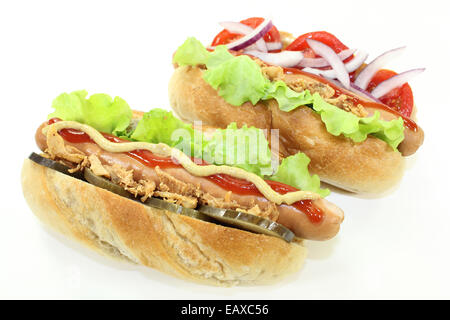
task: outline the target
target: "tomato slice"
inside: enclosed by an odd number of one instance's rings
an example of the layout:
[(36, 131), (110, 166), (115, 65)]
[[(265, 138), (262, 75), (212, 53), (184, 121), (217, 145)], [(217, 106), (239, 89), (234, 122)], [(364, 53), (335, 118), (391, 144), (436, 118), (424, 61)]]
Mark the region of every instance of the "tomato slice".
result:
[[(216, 35), (211, 45), (212, 46), (222, 45), (230, 43), (242, 37), (244, 35), (232, 33), (224, 29), (220, 33)], [(264, 37), (263, 37), (266, 42), (279, 42), (281, 38), (279, 32), (274, 25)], [(264, 20), (264, 18), (258, 17), (253, 17), (240, 21), (240, 22), (250, 27), (255, 28), (261, 24)]]
[[(275, 26), (271, 26), (273, 27), (266, 33), (264, 37), (263, 37), (266, 42), (280, 42), (281, 40), (280, 34), (278, 30)], [(241, 24), (242, 23), (251, 27), (254, 29), (260, 25), (264, 20), (264, 18), (258, 17), (253, 17), (241, 21)]]
[[(383, 102), (383, 103), (407, 117), (410, 117), (414, 106), (414, 102), (413, 95), (411, 88), (407, 82), (403, 86), (394, 89), (379, 99)], [(366, 90), (370, 92), (380, 83), (398, 74), (392, 70), (380, 69), (374, 76), (371, 80)]]
[[(311, 39), (319, 41), (325, 44), (333, 49), (337, 53), (338, 53), (349, 48), (341, 42), (337, 37), (330, 33), (325, 31), (318, 31), (304, 34), (295, 39), (291, 44), (287, 46), (285, 50), (296, 51), (303, 51), (304, 57), (309, 58), (317, 58), (318, 56), (314, 52), (309, 46), (306, 40)], [(352, 60), (354, 56), (352, 55), (342, 62), (346, 63)], [(318, 68), (323, 70), (330, 69), (330, 67), (325, 67), (323, 68)]]
[(312, 32), (304, 34), (295, 39), (291, 44), (286, 47), (286, 50), (295, 51), (305, 51), (309, 55), (312, 51), (306, 41), (307, 39), (311, 39), (319, 41), (327, 45), (333, 49), (337, 53), (338, 53), (349, 48), (341, 42), (337, 37), (330, 33), (325, 31), (318, 31), (316, 32)]

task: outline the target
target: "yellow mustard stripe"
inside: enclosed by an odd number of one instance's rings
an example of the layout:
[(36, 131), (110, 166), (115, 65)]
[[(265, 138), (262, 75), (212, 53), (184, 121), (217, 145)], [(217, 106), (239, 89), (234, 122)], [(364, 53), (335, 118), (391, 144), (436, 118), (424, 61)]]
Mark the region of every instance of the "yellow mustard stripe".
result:
[(276, 204), (290, 204), (302, 200), (312, 200), (319, 199), (321, 195), (308, 191), (302, 191), (290, 192), (283, 195), (276, 192), (260, 177), (253, 173), (248, 172), (240, 168), (221, 165), (223, 166), (209, 165), (201, 166), (194, 163), (191, 158), (178, 149), (169, 147), (165, 144), (155, 144), (144, 142), (136, 142), (114, 143), (109, 141), (99, 132), (93, 128), (87, 125), (72, 121), (60, 121), (43, 128), (43, 134), (46, 136), (50, 128), (58, 130), (70, 128), (82, 131), (89, 135), (91, 139), (106, 151), (116, 153), (127, 152), (139, 149), (147, 150), (159, 156), (166, 157), (170, 157), (175, 160), (191, 174), (195, 176), (208, 176), (218, 174), (225, 174), (248, 181), (254, 184), (259, 191), (270, 201)]

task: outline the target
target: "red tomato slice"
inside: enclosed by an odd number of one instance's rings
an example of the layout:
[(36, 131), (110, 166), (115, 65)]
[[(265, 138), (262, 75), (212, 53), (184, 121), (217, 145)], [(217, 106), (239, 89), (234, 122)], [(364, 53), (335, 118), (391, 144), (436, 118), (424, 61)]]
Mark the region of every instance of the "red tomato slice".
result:
[[(212, 46), (222, 45), (230, 43), (242, 37), (242, 35), (240, 34), (231, 33), (224, 29), (220, 33), (216, 35), (211, 45)], [(266, 42), (279, 42), (281, 38), (279, 32), (274, 25), (264, 37), (263, 37)], [(255, 28), (261, 24), (264, 20), (264, 18), (258, 17), (253, 17), (240, 21), (240, 22), (250, 27)]]
[(333, 49), (337, 53), (338, 53), (349, 48), (343, 44), (339, 39), (332, 34), (325, 31), (318, 31), (316, 32), (312, 32), (304, 34), (295, 39), (291, 44), (286, 47), (286, 50), (295, 51), (302, 51), (306, 50), (306, 54), (313, 52), (306, 41), (307, 39), (311, 39), (319, 41), (327, 45)]
[[(309, 58), (315, 58), (320, 57), (315, 54), (306, 41), (307, 39), (311, 39), (319, 41), (327, 45), (333, 49), (337, 53), (338, 53), (349, 48), (341, 42), (337, 37), (330, 33), (325, 31), (318, 31), (304, 34), (295, 39), (291, 44), (287, 46), (285, 50), (296, 51), (303, 51), (304, 57)], [(352, 55), (342, 62), (346, 63), (352, 60), (354, 56)], [(320, 69), (326, 70), (331, 68), (329, 67), (325, 67)]]
[[(272, 26), (268, 33), (266, 33), (264, 37), (263, 37), (266, 42), (280, 42), (281, 40), (280, 34), (278, 30), (275, 26)], [(258, 17), (252, 17), (254, 18), (249, 18), (241, 21), (241, 24), (242, 23), (251, 27), (254, 29), (260, 25), (264, 20), (264, 18)]]
[[(410, 117), (414, 106), (414, 102), (413, 95), (411, 88), (407, 82), (403, 86), (394, 89), (379, 99), (382, 101), (382, 102), (400, 113), (406, 117)], [(388, 79), (397, 74), (394, 71), (383, 69), (379, 70), (371, 80), (367, 88), (367, 91), (371, 92), (377, 85), (383, 81)]]

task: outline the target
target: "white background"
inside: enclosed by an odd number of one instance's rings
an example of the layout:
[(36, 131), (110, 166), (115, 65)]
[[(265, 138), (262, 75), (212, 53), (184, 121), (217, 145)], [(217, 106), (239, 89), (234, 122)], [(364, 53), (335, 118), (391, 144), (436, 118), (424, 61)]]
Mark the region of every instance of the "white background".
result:
[[(228, 1), (217, 2), (174, 1), (32, 1), (3, 1), (0, 6), (0, 98), (2, 153), (1, 159), (0, 298), (54, 298), (217, 299), (416, 298), (449, 298), (450, 277), (449, 240), (448, 140), (450, 127), (449, 100), (449, 20), (450, 8), (447, 1), (283, 1)], [(23, 199), (20, 183), (21, 164), (31, 151), (36, 151), (34, 132), (50, 111), (51, 100), (62, 92), (86, 88), (91, 93), (102, 92), (123, 97), (134, 109), (147, 110), (154, 107), (168, 108), (167, 84), (172, 71), (171, 55), (187, 36), (195, 36), (207, 44), (221, 28), (216, 23), (225, 20), (239, 20), (251, 16), (270, 16), (279, 29), (298, 35), (311, 31), (326, 30), (336, 34), (348, 47), (360, 48), (370, 52), (369, 60), (389, 49), (405, 45), (409, 48), (402, 58), (388, 67), (400, 71), (426, 66), (426, 72), (411, 82), (418, 108), (418, 122), (425, 131), (425, 144), (409, 162), (402, 184), (382, 198), (367, 198), (335, 192), (329, 198), (345, 210), (346, 217), (338, 236), (329, 242), (307, 242), (309, 256), (303, 270), (273, 286), (222, 288), (202, 286), (175, 279), (153, 270), (115, 262), (100, 256), (44, 228), (33, 215)]]

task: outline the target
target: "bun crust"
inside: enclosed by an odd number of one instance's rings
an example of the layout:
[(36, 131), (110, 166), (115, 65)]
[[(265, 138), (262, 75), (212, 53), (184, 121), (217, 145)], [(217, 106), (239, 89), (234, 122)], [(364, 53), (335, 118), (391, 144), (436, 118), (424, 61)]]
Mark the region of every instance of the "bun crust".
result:
[(343, 137), (336, 137), (327, 132), (324, 124), (316, 113), (307, 107), (300, 107), (290, 112), (284, 112), (279, 109), (276, 101), (272, 99), (265, 102), (260, 102), (254, 107), (250, 102), (238, 107), (229, 104), (219, 95), (217, 91), (203, 80), (201, 68), (187, 66), (176, 68), (169, 83), (169, 97), (172, 108), (183, 120), (192, 122), (200, 119), (204, 124), (223, 128), (232, 122), (237, 122), (238, 127), (244, 124), (264, 129), (278, 129), (280, 138), (279, 144), (280, 156), (285, 157), (302, 151), (312, 160), (309, 167), (311, 172), (320, 176), (321, 180), (346, 190), (360, 193), (375, 194), (384, 192), (399, 182), (403, 174), (404, 160), (400, 153), (393, 150), (383, 141), (374, 137), (370, 137), (362, 143), (354, 143), (351, 139)]
[(41, 221), (57, 231), (78, 241), (104, 255), (144, 265), (183, 279), (214, 285), (227, 286), (239, 284), (260, 284), (273, 282), (291, 273), (298, 271), (302, 265), (306, 256), (306, 250), (301, 241), (289, 243), (277, 238), (249, 232), (202, 221), (163, 210), (153, 208), (123, 197), (25, 159), (22, 170), (22, 186), (25, 199), (32, 210)]

